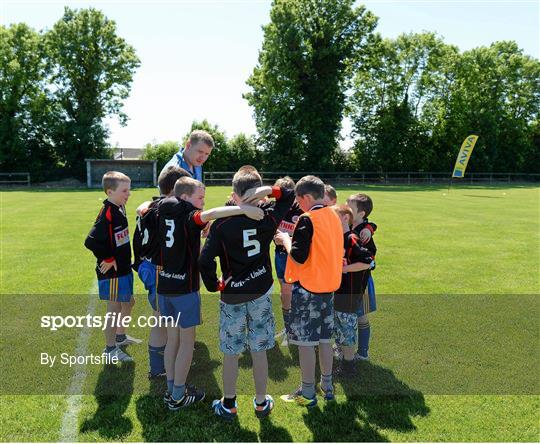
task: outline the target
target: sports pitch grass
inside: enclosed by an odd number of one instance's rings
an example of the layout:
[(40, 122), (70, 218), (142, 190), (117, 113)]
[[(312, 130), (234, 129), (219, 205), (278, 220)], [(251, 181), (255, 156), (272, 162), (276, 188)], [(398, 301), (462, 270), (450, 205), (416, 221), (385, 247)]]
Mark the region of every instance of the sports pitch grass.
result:
[[(208, 403), (221, 393), (221, 358), (217, 342), (218, 295), (203, 294), (203, 325), (198, 328), (194, 365), (189, 379), (208, 391), (204, 404), (176, 413), (166, 411), (160, 398), (163, 385), (147, 380), (147, 329), (131, 328), (130, 334), (145, 339), (145, 344), (128, 348), (136, 363), (114, 369), (92, 364), (76, 370), (63, 365), (48, 369), (39, 363), (40, 353), (74, 353), (81, 340), (82, 329), (63, 329), (55, 333), (39, 327), (41, 315), (81, 315), (94, 305), (97, 314), (104, 313), (104, 303), (95, 302), (94, 259), (82, 244), (105, 196), (99, 191), (2, 191), (0, 196), (1, 236), (0, 295), (1, 306), (0, 401), (0, 441), (55, 441), (64, 438), (88, 441), (539, 441), (540, 393), (539, 389), (540, 241), (539, 188), (531, 186), (493, 187), (456, 187), (448, 193), (445, 187), (422, 187), (369, 186), (337, 189), (340, 203), (351, 193), (361, 191), (371, 194), (376, 206), (371, 218), (379, 227), (375, 235), (379, 250), (375, 275), (379, 309), (369, 317), (372, 326), (371, 361), (360, 366), (360, 375), (352, 380), (336, 381), (338, 401), (308, 410), (279, 401), (279, 395), (294, 389), (300, 380), (296, 350), (276, 346), (269, 354), (269, 391), (276, 400), (275, 410), (267, 420), (256, 420), (251, 404), (253, 388), (249, 355), (240, 360), (238, 423), (225, 424), (212, 416)], [(127, 207), (133, 232), (135, 206), (151, 197), (155, 189), (134, 190)], [(219, 205), (227, 199), (228, 187), (211, 187), (207, 189), (206, 208)], [(103, 333), (98, 329), (87, 330), (88, 353), (99, 354), (103, 346)], [(137, 303), (132, 316), (151, 314), (141, 283), (136, 279)], [(278, 295), (273, 296), (278, 331), (283, 326)], [(83, 395), (69, 397), (66, 393), (79, 382)]]

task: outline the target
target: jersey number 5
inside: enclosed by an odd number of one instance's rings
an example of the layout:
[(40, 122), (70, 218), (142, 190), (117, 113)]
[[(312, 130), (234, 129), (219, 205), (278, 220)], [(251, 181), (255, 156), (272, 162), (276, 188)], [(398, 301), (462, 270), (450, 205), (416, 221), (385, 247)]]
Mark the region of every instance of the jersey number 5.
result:
[(166, 247), (168, 247), (169, 248), (173, 246), (174, 242), (174, 238), (173, 234), (175, 229), (175, 225), (174, 220), (170, 219), (165, 219), (165, 223), (169, 228), (166, 233)]
[(251, 257), (259, 253), (260, 253), (260, 242), (255, 239), (250, 239), (250, 236), (256, 236), (256, 229), (249, 229), (247, 230), (243, 230), (243, 245), (246, 249), (251, 247), (251, 249), (247, 251), (247, 257)]

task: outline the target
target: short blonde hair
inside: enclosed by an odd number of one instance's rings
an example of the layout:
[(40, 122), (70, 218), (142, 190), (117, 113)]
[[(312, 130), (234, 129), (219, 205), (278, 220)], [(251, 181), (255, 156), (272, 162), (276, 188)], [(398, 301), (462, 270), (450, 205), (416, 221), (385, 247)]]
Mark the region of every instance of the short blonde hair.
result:
[(259, 174), (258, 170), (252, 165), (247, 164), (242, 166), (238, 169), (237, 173), (252, 173)]
[(293, 179), (289, 176), (285, 176), (280, 178), (279, 178), (275, 181), (274, 186), (276, 186), (289, 190), (294, 190), (295, 186), (295, 183)]
[(116, 171), (109, 171), (104, 174), (102, 181), (102, 186), (105, 193), (108, 190), (116, 191), (116, 190), (121, 182), (126, 182), (130, 183), (131, 179), (123, 173)]
[(197, 188), (205, 188), (204, 184), (197, 180), (190, 177), (180, 177), (176, 182), (174, 186), (174, 195), (179, 198), (184, 194), (191, 198)]
[(334, 187), (328, 184), (325, 184), (325, 193), (331, 200), (337, 199), (337, 195), (336, 191)]
[(188, 140), (191, 145), (195, 145), (200, 142), (201, 142), (207, 145), (211, 148), (215, 147), (214, 146), (214, 142), (213, 138), (209, 132), (202, 130), (195, 130), (191, 132), (191, 133)]
[(352, 225), (353, 221), (353, 214), (352, 209), (348, 206), (343, 204), (341, 205), (335, 205), (331, 207), (339, 216), (347, 216), (349, 226)]

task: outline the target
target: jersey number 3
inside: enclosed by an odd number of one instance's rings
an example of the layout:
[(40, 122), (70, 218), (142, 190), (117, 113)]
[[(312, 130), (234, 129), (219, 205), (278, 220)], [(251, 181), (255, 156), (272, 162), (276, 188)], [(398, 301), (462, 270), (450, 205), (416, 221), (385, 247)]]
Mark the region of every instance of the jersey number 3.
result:
[(247, 251), (247, 257), (251, 257), (260, 253), (260, 242), (255, 239), (250, 239), (251, 236), (256, 236), (257, 232), (256, 229), (248, 229), (243, 231), (243, 245), (246, 249), (251, 247), (251, 249)]
[(165, 219), (165, 223), (169, 228), (166, 233), (166, 247), (168, 247), (169, 248), (173, 246), (174, 242), (174, 238), (173, 234), (175, 229), (175, 224), (174, 220), (170, 219)]

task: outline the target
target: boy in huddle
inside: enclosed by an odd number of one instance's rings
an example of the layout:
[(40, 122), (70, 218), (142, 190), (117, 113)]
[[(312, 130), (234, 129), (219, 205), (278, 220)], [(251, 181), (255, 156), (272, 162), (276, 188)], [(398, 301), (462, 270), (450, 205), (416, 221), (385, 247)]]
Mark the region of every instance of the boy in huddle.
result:
[[(159, 317), (159, 308), (157, 304), (157, 274), (161, 269), (161, 261), (158, 236), (158, 214), (160, 202), (166, 197), (174, 196), (174, 186), (177, 180), (182, 177), (190, 177), (189, 173), (180, 167), (170, 166), (162, 171), (158, 179), (158, 185), (160, 192), (160, 196), (141, 204), (137, 209), (136, 227), (133, 238), (133, 250), (135, 258), (133, 266), (148, 293), (148, 301), (152, 308), (154, 317)], [(158, 325), (151, 328), (149, 339), (148, 350), (150, 369), (148, 376), (152, 378), (165, 376), (164, 357), (164, 352), (167, 339), (167, 331), (165, 326)]]
[[(262, 179), (257, 170), (242, 168), (233, 176), (233, 198), (236, 203), (245, 202), (257, 202), (262, 198), (267, 196), (276, 198), (276, 202), (266, 201), (257, 203), (264, 212), (264, 218), (258, 222), (239, 216), (227, 218), (213, 224), (200, 257), (201, 276), (208, 291), (221, 291), (220, 312), (220, 350), (224, 353), (223, 374), (224, 398), (213, 401), (212, 406), (215, 414), (223, 419), (230, 420), (237, 418), (237, 404), (236, 400), (239, 356), (247, 347), (251, 353), (256, 394), (253, 403), (256, 416), (262, 418), (269, 415), (274, 405), (272, 397), (266, 393), (268, 373), (268, 364), (266, 351), (274, 346), (275, 327), (272, 306), (273, 279), (269, 248), (278, 226), (291, 207), (294, 199), (294, 192), (285, 188), (262, 186)], [(219, 281), (216, 274), (216, 257), (219, 257), (223, 277)]]
[[(133, 294), (133, 275), (131, 269), (131, 248), (125, 206), (130, 195), (130, 178), (121, 172), (109, 171), (102, 178), (103, 189), (107, 196), (92, 228), (85, 241), (85, 247), (92, 251), (97, 260), (96, 271), (98, 282), (100, 299), (107, 301), (107, 312), (114, 314), (117, 320), (109, 319), (105, 329), (106, 346), (104, 352), (120, 361), (132, 361), (131, 357), (119, 347), (128, 344), (125, 328), (121, 330), (114, 325), (122, 316), (129, 316), (134, 303)], [(135, 339), (130, 338), (130, 344)]]
[[(350, 196), (347, 201), (347, 204), (351, 209), (353, 213), (353, 231), (359, 235), (363, 247), (367, 248), (374, 259), (377, 252), (377, 248), (373, 239), (373, 235), (377, 228), (376, 224), (368, 220), (373, 208), (373, 203), (371, 198), (365, 194), (359, 193)], [(354, 359), (357, 360), (369, 360), (369, 343), (371, 330), (367, 314), (377, 310), (374, 281), (372, 277), (371, 270), (366, 270), (366, 286), (363, 291), (358, 311), (358, 349)]]
[[(276, 335), (276, 339), (283, 337), (281, 345), (286, 347), (288, 344), (289, 322), (292, 291), (292, 285), (284, 281), (284, 277), (285, 269), (288, 255), (283, 246), (276, 244), (275, 250), (274, 261), (277, 276), (280, 286), (280, 293), (284, 325), (284, 329)], [(279, 225), (277, 232), (282, 232), (287, 233), (291, 238), (296, 223), (303, 212), (295, 200), (289, 210)], [(294, 180), (288, 176), (286, 176), (277, 180), (274, 185), (278, 187), (290, 190), (294, 190), (295, 184)]]
[(325, 184), (325, 191), (323, 203), (326, 206), (332, 206), (336, 205), (337, 201), (337, 193), (334, 187), (328, 184)]
[(203, 211), (205, 194), (205, 187), (200, 181), (187, 177), (179, 178), (174, 187), (174, 197), (164, 198), (159, 206), (158, 225), (158, 233), (162, 268), (159, 272), (157, 289), (159, 310), (162, 317), (174, 320), (174, 326), (167, 322), (167, 343), (165, 349), (165, 367), (167, 378), (167, 390), (163, 399), (170, 410), (177, 410), (203, 400), (205, 396), (205, 392), (185, 383), (191, 364), (195, 339), (195, 327), (201, 323), (201, 307), (199, 291), (199, 269), (198, 265), (201, 231), (209, 220), (233, 215), (244, 214), (257, 220), (263, 218), (262, 210), (252, 206), (238, 206), (224, 207)]
[(340, 219), (332, 208), (324, 206), (324, 183), (316, 176), (305, 176), (296, 183), (295, 190), (296, 200), (304, 213), (298, 220), (291, 240), (288, 235), (278, 234), (275, 239), (282, 243), (289, 255), (286, 266), (285, 277), (286, 281), (293, 284), (292, 294), (289, 343), (298, 345), (302, 380), (301, 387), (291, 394), (280, 397), (287, 402), (293, 402), (306, 407), (314, 407), (317, 403), (315, 387), (315, 371), (316, 361), (315, 346), (318, 346), (321, 377), (320, 389), (327, 401), (334, 400), (332, 377), (333, 356), (331, 343), (334, 325), (333, 293), (341, 284), (343, 248), (343, 237)]
[(363, 294), (366, 287), (369, 274), (365, 271), (375, 268), (374, 260), (369, 250), (361, 246), (359, 235), (350, 229), (353, 222), (353, 212), (346, 204), (333, 207), (341, 220), (344, 236), (344, 254), (342, 279), (340, 288), (336, 291), (334, 299), (336, 344), (342, 348), (343, 359), (334, 371), (334, 375), (351, 375), (355, 373), (355, 363), (354, 358), (357, 340), (358, 312)]

